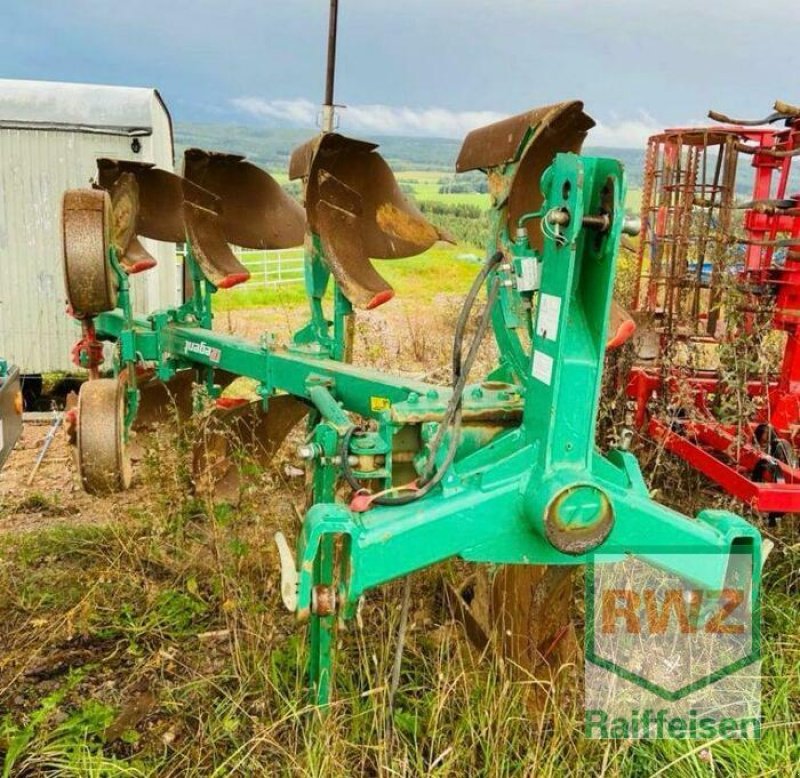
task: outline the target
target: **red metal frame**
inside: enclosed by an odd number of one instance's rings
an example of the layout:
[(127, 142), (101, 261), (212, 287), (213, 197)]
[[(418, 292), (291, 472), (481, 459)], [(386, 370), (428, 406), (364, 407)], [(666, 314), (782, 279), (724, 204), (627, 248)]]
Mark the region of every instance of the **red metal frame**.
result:
[[(714, 418), (710, 409), (709, 395), (725, 389), (717, 372), (674, 368), (666, 371), (642, 364), (634, 365), (627, 386), (628, 397), (634, 402), (636, 426), (732, 494), (759, 511), (774, 514), (800, 512), (800, 469), (784, 462), (756, 443), (754, 434), (759, 425), (768, 424), (797, 451), (800, 446), (800, 194), (789, 193), (792, 151), (800, 149), (800, 114), (778, 129), (727, 125), (723, 127), (672, 129), (650, 139), (646, 188), (654, 186), (653, 160), (670, 160), (670, 155), (680, 154), (687, 137), (706, 142), (708, 136), (723, 137), (734, 136), (738, 151), (752, 155), (754, 178), (751, 207), (745, 210), (742, 222), (746, 246), (743, 271), (737, 276), (744, 291), (758, 289), (774, 298), (773, 326), (788, 333), (779, 372), (767, 382), (750, 381), (745, 388), (749, 396), (764, 398), (757, 413), (740, 427), (727, 425)], [(658, 306), (658, 291), (649, 275), (645, 294), (641, 296), (644, 246), (639, 255), (639, 279), (632, 303), (634, 311), (655, 314)], [(682, 398), (684, 412), (677, 419), (667, 419), (650, 410), (652, 397)], [(657, 209), (650, 234), (663, 238), (669, 216)], [(647, 235), (652, 192), (644, 192), (643, 221)], [(790, 208), (772, 206), (767, 201), (782, 201), (794, 198), (796, 204)], [(776, 248), (788, 248), (784, 264), (776, 264)], [(684, 405), (688, 394), (692, 406), (690, 415)], [(752, 320), (745, 320), (745, 332), (751, 328)], [(674, 337), (674, 333), (662, 333), (662, 339)], [(728, 337), (743, 336), (741, 332), (729, 333)], [(759, 469), (762, 480), (753, 479)]]

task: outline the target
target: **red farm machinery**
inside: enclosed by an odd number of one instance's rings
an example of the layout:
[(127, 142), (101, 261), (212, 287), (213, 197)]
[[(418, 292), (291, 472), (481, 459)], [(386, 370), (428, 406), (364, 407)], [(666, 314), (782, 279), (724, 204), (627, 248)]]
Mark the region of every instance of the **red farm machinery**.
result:
[(800, 155), (800, 108), (777, 101), (773, 114), (760, 121), (735, 120), (711, 111), (712, 126), (669, 129), (649, 139), (645, 163), (642, 208), (643, 231), (637, 254), (637, 279), (630, 305), (640, 324), (634, 363), (626, 389), (638, 428), (740, 500), (771, 517), (800, 511), (800, 473), (797, 456), (800, 440), (800, 176), (794, 162)]

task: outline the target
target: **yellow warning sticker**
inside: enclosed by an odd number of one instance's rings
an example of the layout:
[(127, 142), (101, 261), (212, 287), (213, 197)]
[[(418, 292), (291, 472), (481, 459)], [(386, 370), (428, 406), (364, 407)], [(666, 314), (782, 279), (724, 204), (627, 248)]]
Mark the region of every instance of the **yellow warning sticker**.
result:
[(370, 401), (370, 407), (373, 412), (378, 412), (382, 411), (387, 410), (391, 407), (391, 403), (389, 399), (384, 397), (375, 396), (371, 396)]

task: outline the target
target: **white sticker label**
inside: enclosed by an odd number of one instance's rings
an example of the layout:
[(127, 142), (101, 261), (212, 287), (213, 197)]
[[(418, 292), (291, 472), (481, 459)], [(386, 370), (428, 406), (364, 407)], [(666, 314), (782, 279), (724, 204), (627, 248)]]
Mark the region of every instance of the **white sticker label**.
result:
[(520, 275), (518, 279), (518, 291), (535, 291), (539, 289), (540, 283), (539, 275), (540, 263), (536, 260), (532, 258), (523, 258), (520, 262)]
[(561, 303), (561, 298), (557, 296), (541, 293), (537, 318), (536, 335), (548, 340), (555, 341), (558, 336), (559, 319)]
[(553, 358), (546, 354), (540, 351), (535, 351), (533, 355), (532, 368), (532, 376), (546, 385), (550, 386), (552, 377), (553, 365)]

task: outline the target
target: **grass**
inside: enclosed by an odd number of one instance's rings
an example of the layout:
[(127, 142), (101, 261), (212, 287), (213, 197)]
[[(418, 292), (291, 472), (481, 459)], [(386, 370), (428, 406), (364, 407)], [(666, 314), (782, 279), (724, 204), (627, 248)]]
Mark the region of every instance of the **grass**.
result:
[[(534, 684), (494, 655), (475, 652), (443, 603), (441, 579), (460, 580), (465, 567), (454, 562), (414, 575), (412, 604), (400, 688), (389, 720), (387, 693), (399, 616), (400, 583), (369, 593), (359, 617), (337, 635), (336, 700), (324, 721), (307, 703), (305, 628), (280, 606), (278, 560), (272, 537), (278, 528), (294, 538), (304, 497), (304, 479), (286, 478), (283, 456), (268, 471), (248, 464), (248, 488), (238, 510), (216, 508), (192, 498), (187, 472), (191, 426), (182, 435), (165, 429), (147, 442), (137, 500), (113, 511), (113, 522), (103, 526), (68, 524), (25, 534), (0, 536), (0, 621), (4, 633), (0, 665), (0, 776), (250, 776), (254, 775), (371, 776), (667, 776), (674, 777), (794, 775), (800, 762), (800, 548), (797, 525), (784, 521), (765, 574), (763, 613), (763, 738), (759, 741), (593, 741), (583, 738), (579, 681), (553, 689), (543, 718), (532, 718), (525, 693)], [(422, 258), (382, 264), (381, 269), (398, 291), (398, 303), (434, 309), (439, 294), (462, 294), (478, 267), (457, 259), (458, 249), (435, 249)], [(651, 486), (675, 507), (692, 513), (698, 505), (724, 507), (727, 501), (696, 474), (639, 441), (639, 452)], [(427, 371), (443, 361), (447, 332), (430, 332), (410, 317), (401, 352), (391, 350), (370, 321), (360, 320), (370, 361), (385, 367), (424, 365)], [(257, 305), (292, 308), (305, 301), (301, 289), (245, 290), (218, 294), (222, 306)], [(36, 492), (0, 509), (62, 515), (71, 511), (68, 499)], [(455, 318), (448, 307), (440, 321)]]
[(439, 598), (440, 576), (457, 579), (461, 567), (452, 563), (414, 576), (413, 605), (400, 689), (388, 739), (386, 696), (398, 619), (400, 584), (386, 586), (368, 596), (359, 621), (339, 631), (336, 674), (337, 697), (329, 717), (323, 721), (305, 702), (303, 629), (279, 607), (277, 561), (270, 534), (278, 527), (294, 532), (294, 505), (302, 502), (302, 483), (285, 486), (265, 499), (273, 473), (257, 473), (240, 511), (219, 511), (192, 500), (175, 467), (176, 442), (167, 437), (153, 444), (144, 476), (152, 486), (135, 510), (108, 527), (67, 527), (1, 540), (0, 609), (5, 638), (0, 677), (0, 775), (145, 776), (355, 775), (630, 776), (792, 775), (800, 756), (796, 733), (798, 706), (800, 548), (783, 545), (772, 560), (765, 580), (764, 735), (760, 742), (590, 741), (582, 738), (579, 700), (570, 688), (554, 693), (542, 723), (530, 717), (524, 698), (525, 687), (499, 659), (472, 651)]
[[(477, 251), (468, 247), (458, 246), (436, 245), (418, 257), (392, 261), (376, 260), (375, 264), (379, 271), (394, 288), (398, 299), (413, 299), (422, 304), (430, 304), (438, 294), (462, 293), (468, 287), (479, 266), (475, 261), (460, 258), (463, 254)], [(221, 312), (242, 308), (259, 308), (263, 307), (282, 308), (302, 306), (306, 304), (305, 290), (301, 283), (270, 287), (262, 287), (252, 281), (244, 286), (218, 293), (215, 299), (215, 309)]]

